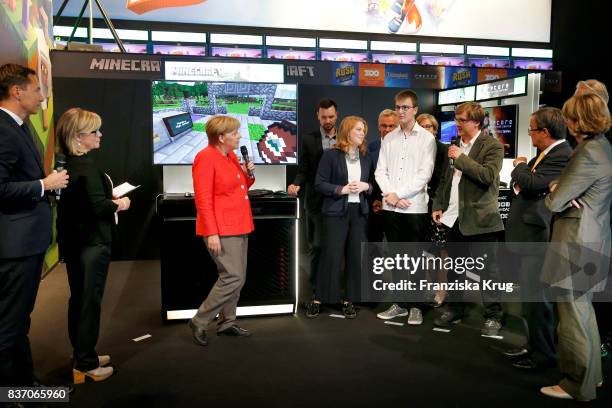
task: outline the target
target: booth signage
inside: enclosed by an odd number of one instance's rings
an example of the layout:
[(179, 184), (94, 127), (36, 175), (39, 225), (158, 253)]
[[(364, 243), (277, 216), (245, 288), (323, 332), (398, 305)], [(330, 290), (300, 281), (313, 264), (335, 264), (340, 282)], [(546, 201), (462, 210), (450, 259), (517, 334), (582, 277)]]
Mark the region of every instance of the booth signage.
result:
[(165, 61), (165, 79), (169, 80), (188, 81), (229, 82), (250, 82), (273, 83), (284, 83), (284, 64), (239, 63), (204, 62), (192, 61)]
[(137, 59), (123, 58), (92, 58), (90, 66), (90, 70), (113, 71), (144, 71), (161, 72), (161, 61), (153, 61)]
[(333, 79), (332, 83), (335, 85), (356, 86), (358, 85), (358, 80), (359, 64), (355, 63), (347, 62), (333, 62)]
[(139, 79), (148, 80), (161, 79), (163, 76), (163, 66), (161, 57), (157, 55), (105, 53), (79, 52), (73, 51), (51, 51), (51, 57), (53, 68), (53, 75), (58, 77), (89, 78)]
[(360, 63), (359, 66), (359, 86), (364, 86), (385, 87), (385, 64), (370, 64)]
[(285, 62), (285, 76), (286, 82), (291, 83), (323, 84), (330, 84), (329, 80), (331, 67), (331, 64), (326, 62), (309, 62), (302, 61), (298, 62)]

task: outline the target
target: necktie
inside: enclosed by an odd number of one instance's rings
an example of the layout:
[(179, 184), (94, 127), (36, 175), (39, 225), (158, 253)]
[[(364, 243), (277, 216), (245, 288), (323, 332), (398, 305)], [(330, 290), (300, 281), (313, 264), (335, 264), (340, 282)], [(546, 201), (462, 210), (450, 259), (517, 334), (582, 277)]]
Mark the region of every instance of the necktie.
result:
[(28, 125), (24, 121), (21, 126), (20, 126), (29, 139), (31, 140), (33, 144), (41, 158), (44, 157), (44, 146), (38, 137), (33, 135), (30, 131)]
[(531, 169), (532, 172), (534, 172), (537, 165), (542, 161), (545, 156), (545, 152), (543, 150), (537, 158)]

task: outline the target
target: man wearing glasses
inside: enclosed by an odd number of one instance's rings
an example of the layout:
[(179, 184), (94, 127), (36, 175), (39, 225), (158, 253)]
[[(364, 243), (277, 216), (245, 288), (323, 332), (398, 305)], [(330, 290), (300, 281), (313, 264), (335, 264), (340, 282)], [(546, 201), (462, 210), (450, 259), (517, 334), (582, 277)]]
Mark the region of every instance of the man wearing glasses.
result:
[(541, 271), (544, 259), (544, 248), (532, 242), (548, 242), (551, 233), (552, 213), (546, 208), (544, 200), (549, 191), (549, 183), (559, 177), (569, 160), (572, 150), (565, 140), (567, 129), (561, 110), (551, 107), (544, 107), (530, 115), (528, 132), (533, 145), (541, 153), (529, 161), (524, 157), (518, 157), (514, 160), (511, 185), (516, 195), (513, 199), (506, 224), (505, 240), (510, 250), (520, 255), (521, 286), (523, 315), (527, 322), (528, 334), (528, 344), (522, 347), (505, 351), (507, 357), (519, 359), (511, 364), (518, 369), (532, 370), (556, 365), (557, 358), (554, 335), (555, 312), (549, 296), (540, 283)]
[[(454, 114), (461, 146), (451, 145), (448, 151), (448, 157), (453, 160), (453, 165), (447, 169), (445, 174), (437, 189), (432, 209), (432, 219), (438, 224), (444, 224), (448, 229), (447, 238), (449, 255), (453, 258), (466, 256), (481, 257), (476, 252), (474, 243), (489, 243), (498, 241), (498, 233), (504, 229), (498, 209), (499, 175), (502, 165), (504, 153), (503, 146), (492, 136), (483, 134), (481, 130), (485, 116), (484, 110), (477, 102), (467, 102), (460, 105)], [(485, 309), (485, 321), (481, 333), (486, 336), (496, 336), (501, 328), (503, 313), (501, 305), (496, 299), (495, 293), (482, 292)], [(447, 308), (440, 317), (434, 320), (434, 324), (441, 327), (449, 327), (463, 318), (465, 304), (460, 291), (449, 291)], [(494, 246), (489, 246), (484, 270), (480, 273), (483, 278), (491, 278), (498, 282), (498, 271)], [(467, 279), (465, 274), (455, 273), (455, 281), (462, 282)], [(461, 249), (452, 242), (468, 244)], [(453, 280), (449, 275), (449, 281)]]
[[(389, 242), (425, 242), (428, 224), (428, 204), (427, 185), (431, 178), (435, 161), (436, 145), (434, 136), (418, 124), (415, 119), (418, 109), (418, 96), (412, 90), (405, 90), (398, 93), (395, 98), (395, 106), (399, 121), (399, 127), (387, 134), (382, 142), (375, 174), (376, 180), (382, 193), (383, 199), (382, 217), (385, 236)], [(407, 315), (407, 310), (394, 303), (390, 308), (378, 315), (382, 320)], [(411, 306), (407, 324), (418, 325), (423, 321), (421, 309)], [(421, 254), (411, 254), (416, 256)]]

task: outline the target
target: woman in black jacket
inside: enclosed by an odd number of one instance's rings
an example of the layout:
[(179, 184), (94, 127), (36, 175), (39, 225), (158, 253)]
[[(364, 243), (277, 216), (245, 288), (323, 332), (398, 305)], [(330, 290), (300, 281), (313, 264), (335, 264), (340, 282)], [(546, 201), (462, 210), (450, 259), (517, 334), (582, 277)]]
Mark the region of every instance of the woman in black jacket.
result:
[(105, 380), (113, 374), (113, 368), (108, 366), (111, 356), (97, 354), (95, 347), (98, 339), (102, 298), (110, 259), (112, 241), (115, 230), (117, 212), (127, 210), (131, 204), (128, 198), (117, 198), (112, 196), (112, 184), (109, 177), (98, 169), (87, 153), (100, 147), (102, 133), (100, 132), (101, 120), (97, 114), (78, 108), (72, 108), (64, 113), (58, 121), (56, 133), (59, 143), (59, 149), (66, 157), (66, 168), (71, 177), (69, 187), (63, 190), (58, 205), (57, 231), (60, 257), (65, 260), (71, 294), (68, 313), (69, 336), (73, 349), (73, 378), (75, 383), (83, 383), (88, 376), (95, 381)]
[[(321, 302), (328, 303), (338, 303), (342, 300), (344, 316), (355, 319), (356, 315), (352, 300), (359, 296), (361, 263), (361, 242), (367, 242), (366, 229), (367, 225), (368, 203), (364, 197), (372, 192), (371, 175), (372, 171), (371, 162), (367, 154), (367, 148), (364, 142), (367, 131), (367, 122), (358, 116), (348, 116), (342, 122), (339, 127), (336, 145), (324, 153), (320, 161), (315, 181), (315, 189), (324, 195), (322, 207), (323, 221), (323, 242), (314, 299), (308, 306), (307, 317), (312, 318), (318, 316)], [(343, 256), (346, 260), (345, 286), (341, 281), (343, 275), (341, 269)], [(343, 285), (345, 289), (343, 297), (342, 290)]]

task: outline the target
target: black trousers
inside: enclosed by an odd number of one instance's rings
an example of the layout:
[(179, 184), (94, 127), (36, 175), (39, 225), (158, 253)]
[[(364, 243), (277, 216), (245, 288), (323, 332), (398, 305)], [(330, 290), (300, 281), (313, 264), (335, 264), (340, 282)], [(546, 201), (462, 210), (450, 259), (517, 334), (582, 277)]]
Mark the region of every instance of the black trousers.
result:
[[(407, 214), (384, 210), (381, 212), (383, 223), (384, 232), (388, 242), (427, 242), (427, 230), (429, 223), (429, 214)], [(402, 302), (398, 305), (404, 308), (417, 307), (423, 309), (423, 304)], [(410, 256), (419, 257), (419, 253), (411, 253)]]
[(107, 245), (99, 245), (83, 247), (79, 250), (65, 254), (66, 266), (71, 294), (69, 302), (68, 317), (69, 338), (73, 347), (73, 355), (76, 369), (83, 371), (93, 370), (99, 366), (98, 355), (95, 349), (99, 334), (102, 299), (110, 260), (111, 250)]
[(368, 242), (382, 242), (384, 238), (383, 215), (383, 211), (376, 213), (373, 212), (370, 205), (370, 212), (368, 217), (367, 232)]
[[(361, 244), (367, 240), (366, 232), (367, 222), (367, 217), (361, 213), (360, 203), (349, 203), (346, 215), (339, 217), (323, 216), (323, 243), (318, 271), (315, 294), (315, 299), (325, 303), (338, 303), (342, 300), (353, 301), (358, 301), (360, 296), (361, 280)], [(343, 259), (345, 264), (345, 272), (343, 277), (342, 266)], [(341, 284), (344, 279), (345, 285)]]
[[(498, 236), (496, 232), (466, 236), (461, 233), (458, 226), (458, 221), (454, 226), (447, 231), (447, 242), (452, 243), (462, 243), (463, 245), (452, 244), (448, 246), (449, 257), (482, 256), (474, 252), (474, 246), (471, 244), (480, 243), (494, 243), (498, 241)], [(497, 300), (498, 296), (482, 291), (482, 299), (485, 310), (484, 315), (485, 319), (493, 319), (501, 322), (503, 316), (503, 311), (501, 303)], [(487, 258), (485, 262), (485, 267), (481, 274), (481, 279), (492, 279), (495, 281), (499, 281), (500, 274), (497, 262), (497, 256), (496, 245), (492, 245), (488, 248)], [(465, 307), (461, 291), (449, 291), (447, 297), (447, 304), (448, 310), (459, 316), (463, 316)], [(465, 274), (458, 274), (453, 271), (448, 278), (449, 282), (453, 280), (462, 281), (466, 279)]]
[(323, 217), (321, 213), (308, 212), (307, 215), (307, 236), (309, 244), (310, 266), (310, 272), (309, 281), (314, 292), (316, 287), (317, 277), (317, 273), (320, 261), (323, 232)]
[(37, 293), (39, 286), (44, 253), (31, 256), (19, 258), (0, 259), (0, 386), (29, 386), (35, 381), (31, 350), (28, 335), (30, 324), (30, 315), (33, 310)]
[(528, 347), (531, 353), (531, 357), (536, 363), (543, 364), (550, 364), (557, 362), (557, 355), (555, 341), (555, 329), (557, 325), (556, 312), (552, 300), (552, 296), (547, 288), (542, 288), (543, 285), (539, 282), (544, 258), (540, 255), (521, 255), (520, 261), (521, 279), (521, 290), (526, 298), (533, 301), (522, 303), (522, 314), (527, 323), (528, 337)]
[(383, 210), (380, 214), (382, 216), (384, 232), (388, 242), (426, 242), (427, 238), (426, 234), (428, 225), (429, 214), (406, 214)]

